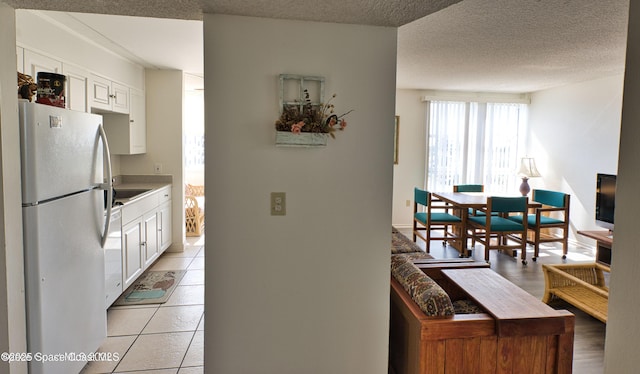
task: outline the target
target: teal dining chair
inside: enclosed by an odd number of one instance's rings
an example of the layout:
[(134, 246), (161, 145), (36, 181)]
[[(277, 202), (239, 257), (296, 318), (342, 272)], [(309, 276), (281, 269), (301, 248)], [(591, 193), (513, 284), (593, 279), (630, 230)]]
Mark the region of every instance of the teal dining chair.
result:
[[(562, 242), (563, 254), (562, 259), (566, 259), (568, 249), (569, 215), (570, 195), (565, 193), (554, 191), (534, 189), (532, 196), (532, 201), (542, 204), (542, 207), (536, 208), (534, 213), (526, 215), (528, 230), (533, 233), (533, 239), (527, 239), (527, 243), (534, 245), (534, 254), (531, 260), (536, 261), (539, 256), (540, 243), (553, 242)], [(522, 223), (524, 215), (518, 215), (508, 218), (516, 222)], [(547, 233), (543, 231), (552, 229), (561, 230), (560, 235)]]
[[(453, 192), (484, 192), (484, 185), (480, 184), (463, 184), (461, 185), (454, 185), (453, 188)], [(484, 215), (484, 212), (470, 208), (469, 209), (469, 215), (480, 215), (480, 216)], [(493, 214), (496, 215), (498, 214)]]
[(454, 207), (434, 198), (430, 192), (416, 188), (415, 187), (414, 192), (413, 231), (413, 241), (415, 242), (418, 237), (425, 241), (426, 248), (426, 252), (430, 253), (430, 240), (443, 240), (443, 245), (450, 241), (459, 240), (459, 236), (453, 231), (456, 226), (459, 230), (463, 230), (463, 222), (459, 216), (450, 213), (455, 209)]
[(528, 206), (528, 198), (524, 196), (522, 197), (488, 197), (486, 208), (482, 209), (485, 215), (481, 216), (472, 216), (468, 218), (468, 228), (471, 233), (471, 237), (477, 242), (483, 245), (485, 249), (485, 261), (489, 262), (489, 258), (490, 250), (509, 250), (514, 251), (514, 257), (519, 249), (521, 252), (521, 260), (523, 265), (527, 264), (526, 256), (527, 232), (527, 220), (521, 220), (524, 222), (517, 222), (509, 218), (515, 215), (523, 216), (527, 214)]
[(484, 185), (480, 184), (464, 184), (460, 185), (454, 185), (453, 187), (453, 191), (456, 192), (484, 192)]
[[(453, 192), (484, 192), (484, 184), (462, 184), (460, 185), (453, 185)], [(485, 214), (484, 212), (473, 208), (468, 208), (468, 216), (484, 216)], [(475, 240), (471, 236), (471, 242), (473, 247), (475, 247)], [(497, 215), (497, 212), (492, 214)]]

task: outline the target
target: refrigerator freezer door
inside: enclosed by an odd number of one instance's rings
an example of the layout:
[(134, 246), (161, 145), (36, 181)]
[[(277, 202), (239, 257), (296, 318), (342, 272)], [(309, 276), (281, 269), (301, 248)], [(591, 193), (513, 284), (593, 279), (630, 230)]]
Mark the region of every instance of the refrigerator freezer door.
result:
[(103, 117), (90, 113), (78, 112), (36, 103), (20, 102), (20, 120), (22, 183), (23, 204), (29, 204), (88, 189), (103, 183), (103, 158), (102, 143), (99, 137), (99, 127)]
[[(91, 353), (98, 349), (106, 335), (106, 311), (104, 307), (105, 287), (105, 273), (104, 252), (100, 245), (103, 222), (103, 193), (99, 190), (91, 190), (35, 206), (23, 207), (23, 219), (25, 235), (25, 276), (27, 300), (28, 349), (32, 354), (41, 353), (46, 355)], [(67, 360), (56, 362), (42, 362), (34, 360), (29, 363), (30, 373), (78, 373), (86, 362)]]

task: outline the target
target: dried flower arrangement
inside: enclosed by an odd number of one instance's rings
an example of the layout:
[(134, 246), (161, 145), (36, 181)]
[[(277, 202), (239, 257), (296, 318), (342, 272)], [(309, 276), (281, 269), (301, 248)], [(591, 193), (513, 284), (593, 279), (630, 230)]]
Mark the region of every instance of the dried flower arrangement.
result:
[(305, 89), (304, 91), (305, 99), (303, 104), (288, 105), (284, 105), (280, 118), (276, 121), (275, 126), (277, 131), (291, 132), (297, 134), (302, 132), (317, 133), (328, 133), (332, 138), (336, 138), (334, 132), (337, 130), (343, 131), (346, 127), (348, 122), (343, 118), (354, 110), (350, 110), (343, 114), (339, 115), (334, 113), (335, 106), (330, 102), (336, 97), (335, 93), (326, 103), (316, 104), (311, 103), (309, 92)]

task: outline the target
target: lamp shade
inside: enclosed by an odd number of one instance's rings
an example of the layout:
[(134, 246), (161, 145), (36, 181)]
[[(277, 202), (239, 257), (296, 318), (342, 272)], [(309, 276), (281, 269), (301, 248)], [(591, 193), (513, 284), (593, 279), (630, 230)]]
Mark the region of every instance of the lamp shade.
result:
[(522, 157), (520, 167), (517, 174), (521, 177), (531, 178), (534, 177), (539, 177), (541, 176), (536, 167), (534, 158), (528, 157)]

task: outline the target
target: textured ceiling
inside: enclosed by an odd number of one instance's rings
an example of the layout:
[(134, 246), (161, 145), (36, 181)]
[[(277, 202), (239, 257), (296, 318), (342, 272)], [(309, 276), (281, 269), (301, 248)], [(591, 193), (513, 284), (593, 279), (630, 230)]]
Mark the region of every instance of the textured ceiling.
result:
[(385, 26), (400, 26), (456, 3), (461, 0), (384, 0), (237, 0), (71, 0), (57, 1), (45, 0), (3, 0), (16, 9), (31, 9), (121, 15), (198, 20), (202, 20), (202, 13), (212, 13), (274, 18)]
[(398, 86), (406, 88), (424, 88), (456, 90), (515, 92), (529, 92), (560, 85), (623, 73), (626, 47), (628, 0), (464, 0), (464, 1), (399, 28), (398, 45)]
[(527, 92), (623, 73), (624, 65), (629, 0), (450, 0), (446, 1), (430, 0), (323, 0), (151, 0), (139, 1), (73, 0), (57, 1), (35, 0), (1, 0), (18, 9), (35, 9), (90, 13), (154, 17), (145, 19), (134, 17), (111, 17), (89, 14), (61, 14), (41, 12), (63, 21), (69, 27), (147, 67), (180, 69), (196, 75), (202, 75), (202, 22), (177, 20), (201, 20), (203, 12), (277, 18), (388, 26), (398, 26), (398, 87), (405, 88), (497, 92)]

